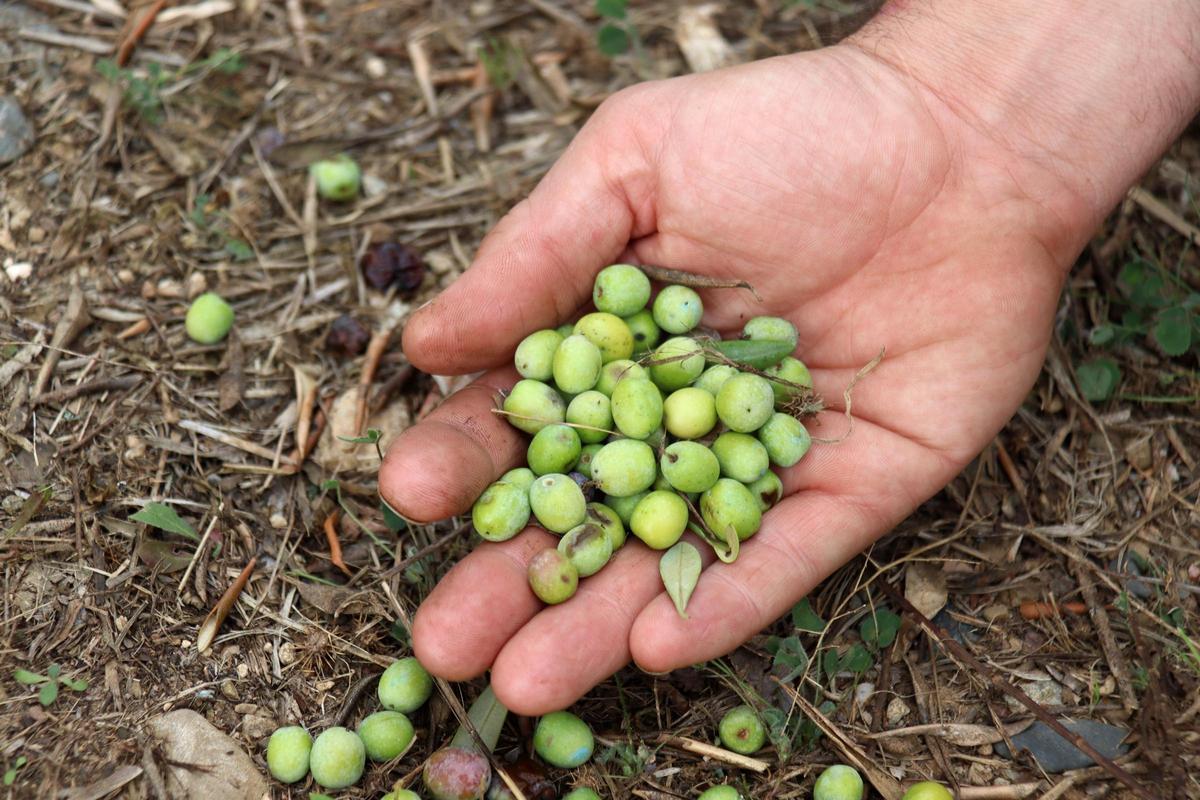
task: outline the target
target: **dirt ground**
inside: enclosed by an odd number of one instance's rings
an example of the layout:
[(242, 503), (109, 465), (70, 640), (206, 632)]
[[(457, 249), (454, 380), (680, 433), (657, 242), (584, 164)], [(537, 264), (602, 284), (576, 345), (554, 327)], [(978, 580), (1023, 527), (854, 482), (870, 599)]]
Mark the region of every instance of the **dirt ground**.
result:
[[(386, 443), (460, 383), (414, 371), (395, 345), (406, 315), (465, 270), (482, 235), (533, 186), (602, 99), (625, 85), (700, 68), (704, 58), (739, 62), (833, 43), (871, 15), (871, 2), (633, 3), (631, 52), (610, 57), (596, 47), (601, 18), (582, 0), (478, 0), (474, 2), (218, 0), (166, 7), (119, 65), (146, 9), (106, 0), (26, 0), (0, 8), (0, 86), (22, 106), (38, 136), (30, 150), (0, 169), (0, 569), (0, 773), (0, 796), (18, 798), (178, 797), (169, 776), (179, 766), (151, 726), (165, 712), (190, 708), (245, 750), (263, 777), (265, 739), (278, 724), (353, 724), (375, 706), (362, 680), (408, 650), (403, 620), (472, 542), (458, 519), (416, 528), (390, 526), (376, 495), (377, 449), (337, 440), (374, 427)], [(607, 797), (686, 798), (727, 779), (758, 800), (810, 797), (814, 777), (831, 762), (876, 764), (878, 781), (938, 778), (972, 799), (1137, 797), (1115, 777), (1120, 769), (1161, 798), (1200, 798), (1200, 387), (1196, 351), (1169, 357), (1151, 336), (1096, 333), (1140, 302), (1128, 292), (1129, 264), (1156, 264), (1184, 291), (1199, 292), (1200, 132), (1195, 124), (1094, 236), (1061, 299), (1054, 345), (1038, 383), (1002, 435), (943, 492), (809, 596), (823, 632), (799, 609), (729, 657), (657, 678), (626, 668), (574, 707), (598, 732), (597, 758), (577, 771), (548, 770), (549, 797), (586, 784)], [(1116, 762), (1047, 773), (1028, 752), (1005, 756), (1006, 741), (1035, 720), (1100, 721), (1128, 733)], [(721, 713), (744, 701), (762, 708), (773, 728), (762, 771), (690, 750), (686, 740), (712, 745)], [(346, 798), (377, 798), (415, 770), (457, 727), (450, 706), (439, 693), (414, 719), (419, 741), (398, 763), (372, 767)], [(364, 165), (364, 194), (349, 204), (318, 202), (305, 168), (313, 159), (346, 150)], [(236, 307), (236, 335), (214, 346), (198, 346), (183, 334), (187, 301), (209, 287)], [(406, 283), (380, 291), (362, 276), (362, 256), (383, 241), (410, 247)], [(1103, 356), (1122, 374), (1111, 398), (1091, 401), (1081, 387)], [(249, 565), (251, 574), (204, 652), (195, 644), (228, 590)], [(68, 678), (48, 704), (14, 672), (46, 673), (55, 663)], [(152, 501), (175, 510), (182, 533), (130, 519)], [(529, 720), (511, 720), (501, 736), (501, 760), (528, 745)], [(903, 621), (894, 637), (868, 622), (885, 606)], [(307, 797), (312, 786), (271, 786), (272, 797)], [(451, 687), (467, 705), (485, 685), (480, 681)], [(339, 541), (345, 572), (334, 564), (328, 528)]]

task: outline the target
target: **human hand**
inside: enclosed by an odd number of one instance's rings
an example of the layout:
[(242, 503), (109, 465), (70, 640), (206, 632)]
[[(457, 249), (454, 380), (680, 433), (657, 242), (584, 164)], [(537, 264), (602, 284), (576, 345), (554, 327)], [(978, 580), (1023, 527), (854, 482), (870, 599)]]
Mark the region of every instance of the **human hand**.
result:
[(816, 445), (798, 465), (781, 473), (787, 498), (769, 512), (734, 564), (709, 563), (682, 620), (660, 585), (657, 554), (633, 539), (566, 604), (544, 608), (527, 587), (525, 564), (556, 538), (534, 526), (506, 543), (481, 543), (444, 577), (415, 615), (413, 649), (429, 670), (452, 681), (472, 678), (488, 670), (499, 700), (516, 713), (535, 715), (564, 707), (632, 660), (647, 671), (662, 672), (726, 654), (783, 614), (827, 575), (875, 541), (949, 481), (1002, 427), (1037, 377), (1065, 271), (1101, 212), (1029, 151), (981, 133), (974, 120), (857, 46), (850, 44), (627, 89), (602, 106), (530, 197), (514, 208), (485, 240), (471, 269), (407, 323), (402, 346), (413, 364), (429, 373), (456, 374), (492, 369), (398, 438), (385, 459), (379, 482), (384, 498), (409, 520), (432, 521), (467, 512), (487, 484), (523, 461), (526, 439), (493, 411), (497, 393), (516, 382), (511, 352), (525, 334), (573, 319), (586, 302), (597, 270), (614, 262), (646, 263), (751, 282), (765, 302), (733, 289), (705, 293), (705, 324), (731, 334), (751, 315), (786, 316), (800, 331), (799, 352), (827, 406), (813, 435), (833, 439), (847, 432), (841, 395), (857, 370), (886, 348), (885, 359), (853, 391), (853, 433), (838, 445)]

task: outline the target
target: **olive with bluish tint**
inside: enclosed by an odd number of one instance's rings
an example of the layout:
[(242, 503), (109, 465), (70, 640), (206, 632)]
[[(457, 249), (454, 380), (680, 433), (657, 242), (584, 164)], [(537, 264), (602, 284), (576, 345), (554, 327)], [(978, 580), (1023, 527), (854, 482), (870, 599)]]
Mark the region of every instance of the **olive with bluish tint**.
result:
[(476, 501), (472, 509), (472, 524), (477, 533), (485, 540), (496, 542), (505, 541), (512, 538), (528, 524), (530, 509), (528, 498), (528, 490), (515, 483), (499, 481), (490, 485)]
[(583, 335), (574, 334), (564, 339), (557, 349), (553, 359), (553, 377), (558, 390), (569, 395), (576, 395), (593, 388), (598, 378), (603, 361), (601, 351), (596, 345)]
[(693, 387), (684, 387), (673, 392), (664, 400), (663, 424), (667, 432), (681, 439), (697, 439), (709, 433), (717, 423), (714, 397), (705, 390)]
[(509, 470), (499, 478), (498, 482), (508, 483), (518, 486), (527, 492), (536, 477), (532, 470), (526, 467), (520, 467)]
[(704, 370), (705, 360), (700, 344), (696, 340), (686, 337), (674, 337), (664, 342), (653, 352), (652, 360), (672, 359), (661, 363), (652, 363), (650, 370), (651, 380), (664, 391), (668, 392), (688, 386), (698, 378)]
[(720, 476), (720, 463), (711, 450), (698, 443), (689, 441), (679, 441), (666, 447), (660, 459), (661, 474), (672, 488), (685, 493), (702, 492), (712, 487)]
[(564, 533), (582, 522), (586, 512), (586, 500), (580, 486), (566, 474), (552, 473), (538, 477), (529, 489), (529, 501), (532, 513), (542, 527), (556, 533)]
[(581, 449), (580, 438), (574, 428), (560, 424), (546, 426), (534, 436), (527, 449), (527, 462), (531, 470), (537, 475), (569, 472), (578, 460)]
[(813, 792), (813, 800), (862, 800), (864, 788), (863, 780), (856, 770), (846, 765), (838, 764), (826, 768), (815, 781)]
[(717, 437), (713, 442), (711, 448), (720, 465), (722, 475), (745, 484), (752, 483), (762, 477), (769, 470), (769, 457), (765, 446), (753, 436), (744, 433), (726, 432)]
[(585, 444), (592, 444), (601, 442), (608, 436), (613, 425), (609, 398), (601, 392), (594, 390), (588, 390), (578, 395), (569, 402), (565, 417), (566, 422), (581, 426), (574, 429), (580, 441)]
[[(811, 373), (805, 364), (796, 358), (788, 356), (779, 363), (763, 371), (772, 378), (778, 378), (810, 389), (814, 386)], [(793, 387), (772, 380), (771, 385), (775, 399), (776, 408), (781, 408), (801, 392)]]
[(619, 439), (608, 443), (592, 458), (592, 479), (603, 493), (611, 497), (625, 497), (644, 491), (653, 484), (657, 471), (654, 452), (649, 445), (636, 439)]
[(587, 505), (587, 521), (601, 527), (609, 539), (612, 551), (615, 552), (623, 546), (626, 540), (626, 534), (624, 524), (617, 512), (606, 504), (593, 502)]
[(554, 356), (564, 337), (552, 329), (543, 329), (535, 332), (525, 337), (515, 350), (514, 363), (519, 374), (524, 378), (548, 382), (553, 376), (553, 362)]
[(611, 398), (614, 389), (619, 381), (625, 378), (635, 379), (636, 378), (649, 379), (649, 375), (643, 367), (632, 360), (624, 359), (618, 359), (603, 365), (595, 389), (606, 396)]
[(670, 285), (663, 288), (656, 297), (652, 305), (652, 313), (654, 321), (661, 330), (674, 335), (688, 332), (698, 325), (703, 315), (703, 304), (698, 294), (689, 287), (678, 285)]
[(574, 330), (576, 334), (582, 335), (598, 347), (601, 353), (603, 364), (616, 360), (627, 360), (633, 353), (634, 345), (632, 332), (621, 318), (613, 314), (602, 312), (595, 312), (586, 315), (577, 322)]
[(391, 664), (380, 677), (377, 688), (377, 694), (381, 705), (385, 709), (407, 714), (419, 709), (431, 696), (433, 688), (432, 678), (416, 658), (411, 656), (399, 659)]
[(389, 761), (407, 752), (415, 737), (414, 727), (407, 717), (400, 712), (384, 710), (372, 713), (363, 719), (356, 732), (362, 741), (368, 758), (377, 762)]
[(757, 532), (761, 524), (762, 514), (757, 501), (744, 484), (729, 478), (720, 478), (711, 488), (701, 494), (699, 505), (701, 515), (709, 531), (722, 539), (731, 526), (740, 541), (745, 541)]
[(751, 706), (743, 705), (732, 709), (723, 716), (718, 727), (719, 738), (726, 748), (742, 755), (750, 755), (762, 748), (766, 739), (765, 727)]
[(594, 574), (604, 567), (612, 555), (612, 542), (604, 528), (600, 525), (586, 521), (566, 533), (559, 542), (557, 549), (566, 556), (575, 568), (580, 578), (585, 578)]
[(633, 354), (638, 355), (648, 352), (657, 345), (661, 337), (661, 332), (649, 310), (643, 310), (635, 314), (623, 318), (633, 337), (634, 345)]
[(527, 570), (528, 582), (535, 595), (545, 603), (552, 605), (564, 602), (572, 597), (577, 589), (579, 578), (578, 570), (568, 557), (557, 549), (550, 547), (538, 552), (530, 561)]
[(310, 756), (310, 771), (314, 781), (321, 786), (328, 789), (342, 789), (355, 784), (361, 777), (365, 768), (366, 754), (364, 743), (354, 732), (340, 726), (327, 729), (314, 740)]
[(663, 402), (662, 395), (658, 388), (648, 380), (626, 378), (618, 382), (613, 392), (610, 405), (614, 424), (621, 433), (633, 439), (644, 439), (661, 425), (663, 410)]
[(630, 316), (644, 309), (650, 299), (651, 287), (649, 278), (636, 266), (625, 264), (613, 264), (600, 271), (594, 281), (592, 298), (595, 306), (600, 312), (607, 312), (622, 317)]
[(798, 343), (798, 334), (796, 328), (787, 320), (779, 317), (765, 316), (759, 316), (748, 320), (743, 329), (743, 337), (752, 340), (788, 341), (793, 351)]
[(515, 384), (503, 402), (503, 410), (508, 413), (507, 420), (515, 427), (529, 434), (535, 434), (547, 425), (564, 422), (566, 407), (566, 403), (554, 388), (543, 382), (531, 379), (522, 379)]
[(780, 478), (773, 471), (769, 470), (760, 478), (746, 486), (758, 503), (760, 511), (765, 512), (782, 500), (783, 488)]
[(716, 412), (721, 421), (730, 429), (737, 432), (747, 433), (755, 431), (766, 422), (774, 411), (774, 395), (769, 382), (760, 376), (747, 373), (742, 373), (731, 378), (724, 383), (716, 396)]
[(709, 393), (715, 398), (721, 388), (727, 380), (739, 374), (738, 370), (731, 366), (723, 364), (717, 364), (707, 368), (692, 385)]
[(563, 769), (573, 769), (587, 762), (591, 757), (594, 750), (594, 736), (585, 722), (577, 716), (567, 711), (555, 711), (540, 718), (534, 731), (533, 742), (535, 752), (545, 761), (553, 766)]
[(688, 508), (686, 502), (675, 493), (671, 491), (656, 490), (649, 493), (635, 507), (629, 525), (631, 532), (649, 547), (656, 550), (666, 550), (675, 544), (681, 537), (686, 527), (688, 519)]
[(605, 445), (600, 443), (586, 445), (582, 447), (579, 459), (575, 466), (576, 470), (582, 474), (588, 479), (592, 479), (592, 475), (591, 464), (594, 457)]
[(287, 785), (303, 779), (309, 772), (311, 750), (313, 743), (312, 737), (303, 727), (294, 725), (282, 727), (273, 732), (268, 742), (266, 753), (266, 759), (270, 773), (277, 780)]
[(627, 529), (629, 525), (634, 511), (639, 502), (650, 492), (648, 491), (643, 491), (632, 495), (622, 497), (614, 496), (606, 496), (604, 503), (612, 509), (618, 516)]
[(771, 462), (780, 467), (792, 467), (809, 451), (812, 441), (811, 436), (804, 425), (793, 416), (783, 413), (774, 413), (758, 432), (758, 439), (763, 445)]

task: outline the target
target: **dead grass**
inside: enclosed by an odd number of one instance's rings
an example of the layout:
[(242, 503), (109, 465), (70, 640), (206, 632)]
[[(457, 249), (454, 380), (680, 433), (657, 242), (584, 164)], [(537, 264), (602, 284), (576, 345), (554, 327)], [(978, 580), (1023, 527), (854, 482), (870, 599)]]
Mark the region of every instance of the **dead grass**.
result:
[[(376, 500), (373, 447), (339, 447), (335, 435), (355, 428), (364, 359), (331, 355), (324, 342), (333, 319), (348, 312), (380, 335), (465, 270), (482, 235), (538, 180), (600, 100), (626, 84), (688, 70), (674, 37), (678, 3), (643, 4), (634, 15), (647, 55), (609, 60), (594, 49), (591, 3), (546, 1), (297, 3), (257, 0), (167, 8), (133, 51), (128, 100), (96, 71), (134, 27), (110, 13), (115, 3), (29, 0), (0, 39), (0, 72), (41, 133), (35, 148), (0, 173), (0, 245), (6, 265), (30, 262), (33, 278), (0, 284), (0, 529), (44, 486), (51, 498), (0, 541), (4, 604), (0, 643), (0, 765), (29, 760), (4, 796), (50, 798), (144, 762), (144, 722), (164, 710), (193, 707), (262, 762), (264, 731), (281, 722), (334, 720), (357, 682), (404, 648), (397, 613), (412, 611), (440, 574), (470, 547), (453, 520), (392, 535)], [(1123, 766), (1163, 797), (1199, 797), (1200, 665), (1197, 595), (1200, 591), (1200, 381), (1194, 356), (1171, 360), (1141, 345), (1119, 350), (1126, 396), (1175, 397), (1175, 402), (1118, 400), (1097, 408), (1080, 398), (1071, 371), (1088, 349), (1078, 334), (1101, 322), (1120, 266), (1136, 252), (1173, 266), (1199, 291), (1200, 271), (1185, 226), (1195, 224), (1200, 137), (1191, 129), (1096, 234), (1061, 301), (1059, 335), (1036, 389), (991, 447), (894, 533), (826, 581), (810, 600), (829, 628), (797, 637), (812, 657), (859, 644), (858, 623), (886, 598), (879, 581), (949, 597), (939, 623), (972, 631), (966, 646), (1005, 680), (1031, 690), (1050, 714), (1108, 721), (1132, 730)], [(894, 776), (953, 779), (970, 798), (1131, 796), (1102, 768), (1045, 776), (1029, 758), (1006, 759), (972, 736), (1030, 716), (908, 621), (862, 678), (875, 692), (857, 700), (851, 674), (787, 683), (820, 704), (842, 738)], [(754, 773), (660, 742), (663, 734), (711, 743), (720, 713), (745, 699), (797, 713), (789, 695), (772, 676), (771, 638), (795, 634), (787, 618), (728, 658), (660, 678), (625, 669), (577, 705), (601, 737), (600, 759), (557, 783), (586, 782), (610, 797), (679, 798), (731, 775), (753, 798), (804, 798), (821, 766), (846, 758), (825, 736)], [(868, 16), (871, 5), (759, 3), (729, 6), (716, 17), (737, 58), (757, 58), (835, 41)], [(393, 346), (374, 365), (369, 424), (393, 436), (454, 387), (411, 370)], [(356, 264), (369, 244), (387, 239), (414, 246), (431, 266), (420, 288), (403, 296), (366, 287)], [(365, 197), (341, 208), (317, 202), (303, 167), (316, 155), (350, 148), (367, 173)], [(200, 348), (182, 334), (186, 301), (207, 286), (233, 301), (241, 320), (236, 341)], [(377, 797), (453, 732), (447, 705), (437, 698), (417, 719), (420, 742), (392, 772), (374, 768), (349, 797)], [(43, 671), (53, 662), (91, 683), (44, 708), (10, 676), (16, 667)], [(258, 565), (209, 651), (196, 653), (197, 627), (252, 557)], [(218, 550), (128, 520), (149, 500), (169, 504)], [(338, 479), (342, 501), (335, 531), (349, 575), (334, 567), (324, 525), (339, 505), (322, 482)], [(158, 790), (140, 774), (105, 796), (152, 797)], [(1134, 596), (1121, 566), (1133, 555), (1151, 568)], [(966, 728), (879, 737), (885, 731), (929, 723), (955, 723)], [(500, 751), (517, 750), (527, 726), (509, 724)], [(1036, 620), (1017, 613), (1026, 600), (1055, 604)], [(493, 48), (487, 65), (474, 55), (479, 43)], [(1080, 601), (1084, 616), (1055, 609)]]

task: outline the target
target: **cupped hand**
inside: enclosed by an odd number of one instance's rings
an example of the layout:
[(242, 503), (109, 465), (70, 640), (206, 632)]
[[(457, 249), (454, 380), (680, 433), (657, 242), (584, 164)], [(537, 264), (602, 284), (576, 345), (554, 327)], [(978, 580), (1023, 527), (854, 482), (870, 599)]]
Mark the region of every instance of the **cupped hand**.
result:
[(534, 715), (566, 707), (631, 661), (648, 672), (663, 672), (724, 655), (774, 621), (834, 570), (875, 541), (946, 484), (1001, 429), (1031, 386), (1041, 366), (1064, 270), (1081, 241), (1079, 224), (1039, 200), (1064, 191), (1052, 174), (963, 117), (935, 93), (850, 43), (809, 54), (781, 57), (717, 72), (635, 86), (604, 103), (541, 183), (486, 237), (470, 270), (406, 324), (403, 351), (417, 368), (436, 374), (486, 373), (400, 437), (387, 454), (380, 477), (382, 496), (409, 520), (434, 521), (465, 513), (488, 484), (523, 461), (527, 439), (493, 411), (499, 393), (517, 381), (511, 353), (525, 334), (571, 320), (588, 303), (594, 275), (607, 264), (628, 260), (751, 282), (763, 299), (731, 289), (704, 291), (705, 324), (734, 335), (751, 315), (784, 315), (799, 329), (799, 351), (828, 407), (811, 430), (817, 438), (836, 439), (848, 432), (842, 393), (858, 370), (884, 350), (884, 360), (853, 389), (851, 434), (838, 444), (816, 444), (798, 465), (781, 473), (787, 497), (771, 511), (732, 565), (710, 559), (682, 620), (663, 590), (657, 569), (659, 555), (633, 539), (566, 604), (545, 608), (527, 588), (527, 559), (557, 539), (535, 526), (505, 543), (482, 543), (450, 570), (419, 609), (414, 622), (414, 652), (432, 672), (454, 681), (490, 673), (497, 697), (515, 712)]

